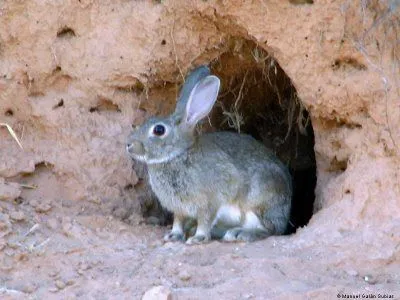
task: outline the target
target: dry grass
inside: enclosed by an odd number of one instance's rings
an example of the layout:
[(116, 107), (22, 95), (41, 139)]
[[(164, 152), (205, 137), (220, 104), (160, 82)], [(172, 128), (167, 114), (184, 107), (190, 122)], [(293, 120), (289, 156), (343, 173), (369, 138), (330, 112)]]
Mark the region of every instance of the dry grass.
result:
[[(244, 123), (244, 118), (242, 114), (240, 112), (240, 107), (243, 100), (245, 94), (243, 91), (248, 73), (248, 71), (247, 71), (244, 76), (238, 93), (235, 99), (235, 101), (233, 105), (228, 109), (225, 108), (222, 102), (219, 102), (220, 107), (222, 108), (222, 112), (224, 117), (222, 123), (226, 123), (229, 127), (234, 129), (239, 133), (241, 133), (241, 127)], [(231, 89), (229, 92), (234, 93)]]
[(23, 147), (17, 136), (15, 132), (9, 124), (5, 123), (0, 123), (0, 126), (5, 127), (6, 127), (9, 133), (17, 143), (22, 150), (23, 148)]

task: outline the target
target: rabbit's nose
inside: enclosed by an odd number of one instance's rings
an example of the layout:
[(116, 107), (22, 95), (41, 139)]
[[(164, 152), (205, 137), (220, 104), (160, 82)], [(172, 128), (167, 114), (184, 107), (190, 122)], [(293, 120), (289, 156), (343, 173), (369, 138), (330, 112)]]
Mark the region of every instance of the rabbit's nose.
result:
[(127, 152), (131, 154), (142, 155), (145, 153), (143, 144), (140, 141), (134, 140), (130, 141), (127, 142), (126, 148)]

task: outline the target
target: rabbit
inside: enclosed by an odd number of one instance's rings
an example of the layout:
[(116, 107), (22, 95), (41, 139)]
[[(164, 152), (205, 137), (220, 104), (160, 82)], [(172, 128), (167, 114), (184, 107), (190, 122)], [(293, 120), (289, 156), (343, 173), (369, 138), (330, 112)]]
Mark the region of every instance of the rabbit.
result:
[(194, 235), (187, 239), (186, 244), (206, 243), (212, 238), (219, 238), (227, 242), (241, 241), (249, 242), (275, 235), (284, 234), (289, 220), (292, 192), (291, 177), (285, 165), (267, 148), (249, 135), (230, 132), (220, 132), (197, 134), (196, 125), (210, 113), (219, 93), (220, 81), (218, 77), (211, 75), (207, 66), (200, 66), (189, 74), (179, 96), (175, 111), (170, 116), (149, 118), (144, 124), (137, 128), (128, 136), (126, 149), (131, 158), (147, 164), (150, 185), (163, 207), (174, 214), (172, 230), (164, 236), (164, 241), (185, 241), (184, 225), (189, 220), (197, 220), (197, 226)]

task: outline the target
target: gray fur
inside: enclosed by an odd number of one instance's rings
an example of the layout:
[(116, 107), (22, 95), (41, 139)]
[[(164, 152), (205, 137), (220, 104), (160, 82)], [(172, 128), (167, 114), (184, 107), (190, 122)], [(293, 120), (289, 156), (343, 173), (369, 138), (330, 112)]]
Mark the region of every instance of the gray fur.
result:
[[(187, 219), (197, 219), (196, 234), (188, 239), (186, 243), (200, 243), (208, 241), (212, 236), (219, 237), (226, 241), (252, 241), (272, 235), (284, 233), (289, 219), (292, 190), (290, 176), (286, 168), (269, 149), (248, 135), (226, 132), (212, 133), (196, 136), (194, 128), (185, 122), (185, 110), (179, 108), (171, 116), (164, 118), (151, 118), (129, 136), (127, 149), (130, 156), (147, 163), (150, 185), (163, 207), (174, 213), (174, 224), (172, 230), (164, 239), (172, 241), (183, 240), (185, 233), (183, 228)], [(219, 88), (219, 80), (214, 76), (200, 76), (199, 83), (193, 86), (189, 97), (197, 94), (207, 80)], [(152, 128), (157, 124), (164, 124), (167, 133), (161, 137), (152, 134)], [(207, 91), (201, 90), (201, 95), (205, 95), (204, 104), (210, 106), (212, 96), (208, 95)], [(178, 100), (187, 105), (192, 101), (182, 97)], [(229, 213), (222, 217), (224, 211)]]

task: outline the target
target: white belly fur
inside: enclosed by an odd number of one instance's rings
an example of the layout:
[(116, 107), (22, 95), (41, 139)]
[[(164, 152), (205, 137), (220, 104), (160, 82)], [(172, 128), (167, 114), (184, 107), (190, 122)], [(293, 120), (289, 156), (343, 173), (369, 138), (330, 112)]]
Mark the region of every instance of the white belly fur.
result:
[(242, 226), (247, 229), (263, 229), (264, 227), (255, 213), (251, 211), (247, 211), (246, 213), (242, 213), (238, 206), (231, 205), (222, 205), (219, 209), (215, 218), (212, 225), (214, 226), (217, 224), (226, 226), (231, 227)]
[(232, 226), (239, 226), (241, 223), (242, 219), (242, 215), (241, 211), (238, 206), (230, 205), (223, 205), (218, 209), (217, 214), (213, 222), (213, 226), (218, 223), (221, 223), (225, 225)]

